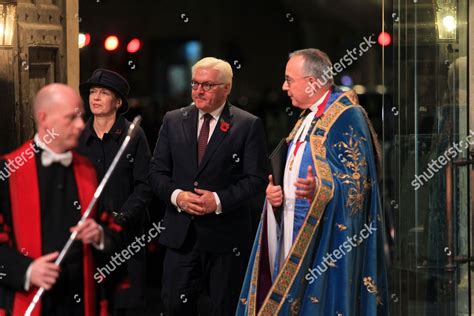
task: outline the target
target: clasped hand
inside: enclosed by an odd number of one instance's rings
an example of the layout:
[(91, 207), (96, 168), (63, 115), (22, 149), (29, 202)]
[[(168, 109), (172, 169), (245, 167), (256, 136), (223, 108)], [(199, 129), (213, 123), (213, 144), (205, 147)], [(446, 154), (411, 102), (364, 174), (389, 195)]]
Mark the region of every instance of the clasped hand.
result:
[(184, 211), (190, 214), (195, 215), (204, 215), (215, 212), (217, 210), (217, 206), (215, 198), (213, 192), (206, 190), (196, 188), (195, 192), (185, 191), (179, 193), (177, 197), (177, 203), (179, 208)]

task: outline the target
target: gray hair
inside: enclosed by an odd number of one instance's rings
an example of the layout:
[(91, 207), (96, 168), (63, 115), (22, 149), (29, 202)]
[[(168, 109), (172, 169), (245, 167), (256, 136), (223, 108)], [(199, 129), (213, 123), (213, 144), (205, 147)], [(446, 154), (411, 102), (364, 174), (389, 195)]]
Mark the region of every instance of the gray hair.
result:
[(194, 75), (196, 70), (200, 68), (205, 68), (214, 69), (219, 72), (219, 76), (221, 80), (228, 84), (232, 84), (233, 73), (232, 68), (228, 62), (224, 60), (211, 57), (205, 57), (195, 63), (192, 67), (192, 75)]
[(297, 56), (302, 56), (304, 60), (304, 71), (306, 76), (312, 76), (316, 78), (319, 86), (331, 86), (334, 82), (333, 78), (332, 63), (330, 59), (327, 54), (318, 49), (312, 48), (308, 48), (295, 51), (289, 54), (289, 58)]

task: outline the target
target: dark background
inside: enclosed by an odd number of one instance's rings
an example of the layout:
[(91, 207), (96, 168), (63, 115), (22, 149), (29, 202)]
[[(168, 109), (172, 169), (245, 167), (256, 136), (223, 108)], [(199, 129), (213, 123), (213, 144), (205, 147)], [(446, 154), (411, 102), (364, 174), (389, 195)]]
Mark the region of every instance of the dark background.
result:
[[(187, 105), (190, 101), (190, 66), (201, 57), (212, 56), (227, 60), (234, 68), (234, 84), (230, 99), (232, 103), (261, 117), (265, 122), (269, 148), (273, 147), (288, 131), (297, 115), (288, 98), (281, 89), (288, 54), (294, 50), (311, 47), (318, 48), (326, 52), (334, 62), (343, 57), (347, 49), (358, 47), (364, 36), (376, 39), (381, 29), (381, 3), (376, 1), (346, 1), (340, 0), (298, 1), (243, 1), (225, 2), (214, 0), (195, 1), (139, 0), (121, 2), (108, 0), (82, 0), (80, 4), (80, 31), (91, 35), (91, 44), (81, 49), (81, 81), (85, 81), (96, 68), (103, 67), (118, 71), (128, 79), (132, 87), (130, 97), (137, 108), (126, 117), (140, 112), (145, 113), (144, 127), (151, 145), (155, 142), (162, 117), (166, 111)], [(362, 105), (368, 109), (372, 117), (380, 119), (381, 95), (374, 90), (381, 83), (382, 75), (381, 47), (377, 44), (335, 78), (336, 84), (341, 84), (340, 79), (345, 75), (351, 76), (354, 84), (364, 85), (368, 92), (360, 96)], [(103, 42), (108, 35), (117, 35), (121, 41), (117, 51), (109, 52), (104, 49)], [(142, 49), (133, 55), (126, 52), (126, 45), (131, 38), (139, 38), (143, 43)]]
[[(286, 137), (297, 118), (299, 111), (291, 106), (290, 100), (281, 89), (288, 54), (294, 50), (313, 47), (325, 51), (334, 62), (343, 57), (348, 49), (358, 48), (360, 43), (373, 34), (375, 41), (382, 29), (381, 2), (372, 0), (357, 1), (337, 0), (238, 1), (227, 2), (214, 0), (194, 1), (145, 0), (124, 1), (98, 0), (80, 0), (80, 32), (91, 34), (91, 43), (80, 51), (81, 73), (81, 82), (85, 81), (96, 68), (106, 68), (120, 72), (129, 80), (131, 87), (130, 99), (131, 109), (125, 116), (129, 119), (140, 113), (144, 119), (142, 124), (153, 151), (163, 116), (167, 111), (188, 105), (191, 101), (191, 96), (189, 83), (191, 78), (190, 68), (201, 57), (212, 56), (227, 60), (233, 67), (234, 74), (233, 89), (230, 98), (231, 103), (261, 117), (265, 125), (269, 152), (282, 137)], [(382, 47), (377, 44), (336, 77), (334, 82), (340, 86), (343, 75), (350, 75), (354, 85), (363, 85), (367, 92), (359, 95), (361, 105), (365, 107), (379, 135), (382, 135), (382, 93), (376, 87), (382, 84)], [(155, 241), (148, 246), (150, 312), (160, 311), (159, 296), (162, 250)], [(109, 52), (104, 49), (104, 40), (109, 35), (117, 35), (121, 43), (116, 51)], [(126, 45), (133, 38), (139, 38), (143, 44), (142, 49), (133, 55), (126, 52)], [(159, 201), (154, 201), (150, 209), (152, 221), (158, 221), (162, 215), (162, 207)], [(256, 210), (260, 209), (263, 196), (256, 204)], [(259, 219), (259, 211), (255, 212), (255, 226)], [(391, 49), (385, 49), (386, 56)], [(391, 78), (386, 72), (384, 78)], [(385, 59), (391, 62), (390, 55)]]

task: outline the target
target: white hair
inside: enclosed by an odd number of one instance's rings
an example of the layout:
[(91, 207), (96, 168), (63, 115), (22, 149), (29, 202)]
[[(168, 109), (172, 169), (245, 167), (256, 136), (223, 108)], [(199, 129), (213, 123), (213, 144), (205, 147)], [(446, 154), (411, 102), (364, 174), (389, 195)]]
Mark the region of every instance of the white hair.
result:
[(219, 76), (223, 83), (232, 84), (233, 73), (231, 65), (225, 60), (219, 59), (212, 57), (205, 57), (194, 64), (192, 68), (192, 75), (194, 76), (196, 70), (200, 68), (214, 69), (219, 72)]

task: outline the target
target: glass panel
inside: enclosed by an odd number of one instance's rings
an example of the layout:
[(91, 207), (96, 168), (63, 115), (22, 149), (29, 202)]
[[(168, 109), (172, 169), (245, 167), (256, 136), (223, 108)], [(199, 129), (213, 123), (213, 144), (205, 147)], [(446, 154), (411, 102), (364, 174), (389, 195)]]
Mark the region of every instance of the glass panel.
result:
[(5, 31), (5, 26), (6, 16), (5, 18), (6, 12), (6, 6), (1, 4), (0, 5), (0, 46), (4, 45)]
[(468, 0), (453, 0), (416, 1), (394, 1), (393, 22), (394, 45), (393, 50), (393, 105), (385, 105), (384, 128), (384, 206), (393, 224), (392, 229), (395, 233), (390, 280), (391, 286), (391, 315), (469, 315), (469, 282), (467, 258), (470, 254), (468, 244), (469, 202), (468, 167), (455, 163), (461, 159), (467, 159), (471, 140), (469, 136), (467, 102), (467, 24)]
[(16, 11), (16, 4), (0, 4), (0, 46), (11, 46), (13, 42), (13, 37), (15, 25)]
[(16, 9), (16, 5), (12, 4), (10, 5), (6, 5), (5, 28), (4, 40), (4, 44), (2, 45), (7, 45), (11, 46), (13, 42), (13, 37), (15, 25)]

